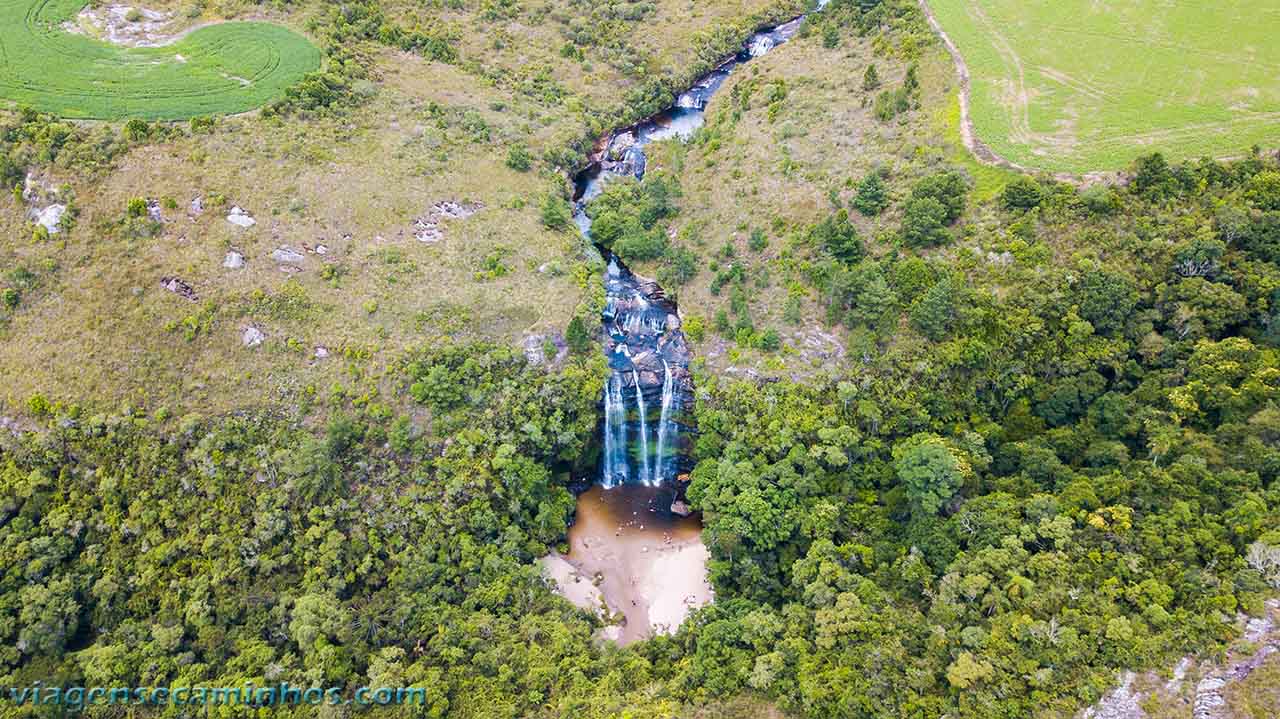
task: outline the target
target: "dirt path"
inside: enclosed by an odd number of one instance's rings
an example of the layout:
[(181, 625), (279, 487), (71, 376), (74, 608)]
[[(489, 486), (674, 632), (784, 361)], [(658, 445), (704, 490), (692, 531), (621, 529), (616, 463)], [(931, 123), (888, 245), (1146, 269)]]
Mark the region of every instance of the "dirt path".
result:
[(961, 116), (960, 121), (960, 129), (963, 145), (982, 163), (1030, 173), (1031, 170), (1008, 160), (997, 154), (977, 138), (970, 111), (971, 97), (971, 81), (968, 67), (957, 47), (939, 23), (926, 0), (917, 0), (932, 30), (939, 36), (952, 58), (956, 68), (960, 88), (959, 99)]

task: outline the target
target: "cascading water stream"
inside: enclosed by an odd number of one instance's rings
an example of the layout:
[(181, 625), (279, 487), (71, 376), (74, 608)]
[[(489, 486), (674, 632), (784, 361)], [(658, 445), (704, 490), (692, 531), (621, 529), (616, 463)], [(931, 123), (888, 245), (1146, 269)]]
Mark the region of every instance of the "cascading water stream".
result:
[[(655, 283), (636, 276), (604, 247), (600, 248), (608, 263), (605, 281), (607, 301), (603, 316), (606, 355), (612, 372), (604, 396), (604, 454), (601, 464), (601, 485), (607, 489), (633, 481), (656, 487), (678, 476), (688, 449), (680, 413), (692, 406), (692, 379), (688, 369), (691, 356), (677, 316), (676, 306)], [(651, 142), (671, 138), (688, 139), (702, 125), (708, 101), (740, 63), (765, 54), (791, 39), (799, 31), (803, 16), (753, 34), (736, 55), (716, 67), (678, 97), (671, 109), (610, 136), (602, 155), (575, 178), (575, 222), (589, 239), (592, 222), (585, 208), (611, 178), (644, 176), (647, 163), (644, 147)], [(661, 412), (656, 428), (650, 427), (645, 398), (646, 388), (652, 397), (661, 385)], [(626, 392), (635, 392), (635, 420), (630, 419)], [(635, 449), (628, 445), (629, 425), (634, 424), (639, 441)], [(818, 11), (827, 5), (827, 0), (818, 0)], [(624, 387), (628, 375), (632, 386)]]
[(621, 378), (616, 373), (611, 376), (605, 399), (605, 451), (602, 483), (607, 489), (627, 481), (628, 476), (626, 424), (625, 419), (626, 410), (622, 398)]
[(674, 395), (673, 388), (673, 377), (669, 363), (663, 359), (664, 377), (658, 433), (658, 438), (656, 460), (657, 472), (660, 481), (666, 478), (668, 435), (672, 425), (671, 416)]
[(641, 466), (640, 482), (648, 486), (654, 486), (661, 481), (661, 477), (655, 478), (650, 468), (650, 459), (648, 438), (649, 434), (647, 423), (647, 414), (642, 387), (640, 381), (638, 371), (633, 368), (632, 373), (634, 381), (639, 422), (639, 427)]

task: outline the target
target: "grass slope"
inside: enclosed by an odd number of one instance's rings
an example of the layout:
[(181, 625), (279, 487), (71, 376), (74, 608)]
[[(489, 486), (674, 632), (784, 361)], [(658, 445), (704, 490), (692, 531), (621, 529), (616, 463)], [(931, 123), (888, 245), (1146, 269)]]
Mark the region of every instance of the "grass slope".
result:
[(319, 50), (303, 37), (283, 27), (261, 22), (227, 22), (200, 28), (172, 44), (163, 47), (123, 48), (68, 32), (61, 27), (85, 6), (83, 0), (4, 0), (0, 2), (0, 97), (65, 117), (85, 119), (135, 118), (173, 120), (213, 114), (233, 114), (253, 109), (280, 95), (286, 88), (320, 65)]
[(980, 139), (1011, 161), (1052, 171), (1082, 172), (1120, 169), (1136, 156), (1158, 150), (1178, 158), (1240, 155), (1252, 144), (1276, 145), (1275, 125), (1280, 118), (1280, 46), (1273, 39), (1280, 27), (1280, 10), (1267, 0), (1243, 0), (1228, 7), (1152, 0), (1120, 0), (1103, 4), (1086, 0), (928, 0), (940, 23), (961, 51), (971, 73), (973, 121)]

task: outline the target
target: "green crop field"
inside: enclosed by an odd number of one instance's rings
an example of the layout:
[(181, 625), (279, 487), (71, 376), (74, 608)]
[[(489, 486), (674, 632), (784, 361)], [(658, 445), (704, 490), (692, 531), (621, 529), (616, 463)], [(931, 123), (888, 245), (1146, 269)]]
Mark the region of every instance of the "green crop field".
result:
[(972, 118), (979, 139), (1010, 161), (1053, 171), (1082, 172), (1123, 168), (1133, 157), (1158, 150), (1178, 158), (1239, 156), (1254, 144), (1280, 146), (1280, 36), (1280, 7), (1272, 0), (1240, 0), (1230, 3), (1199, 3), (1186, 0), (927, 0), (941, 25), (959, 49), (971, 73)]
[(85, 5), (84, 0), (0, 0), (0, 98), (66, 117), (89, 119), (142, 118), (172, 120), (204, 115), (238, 113), (260, 107), (320, 65), (320, 51), (306, 39), (283, 26), (260, 22), (228, 22), (202, 27), (168, 46), (125, 48), (66, 31), (61, 24), (73, 18)]

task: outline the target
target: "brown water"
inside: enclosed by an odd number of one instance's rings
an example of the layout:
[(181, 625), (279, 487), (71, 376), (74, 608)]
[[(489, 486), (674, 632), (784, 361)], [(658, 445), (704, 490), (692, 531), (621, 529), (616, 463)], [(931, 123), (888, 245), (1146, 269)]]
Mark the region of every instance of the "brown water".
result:
[(582, 576), (595, 579), (609, 609), (626, 617), (621, 629), (607, 630), (604, 635), (625, 644), (662, 632), (675, 632), (691, 609), (709, 603), (714, 596), (707, 580), (708, 551), (701, 540), (701, 522), (697, 516), (683, 518), (670, 514), (671, 489), (626, 485), (606, 490), (597, 485), (578, 497), (575, 523), (569, 532), (570, 552), (565, 558)]

